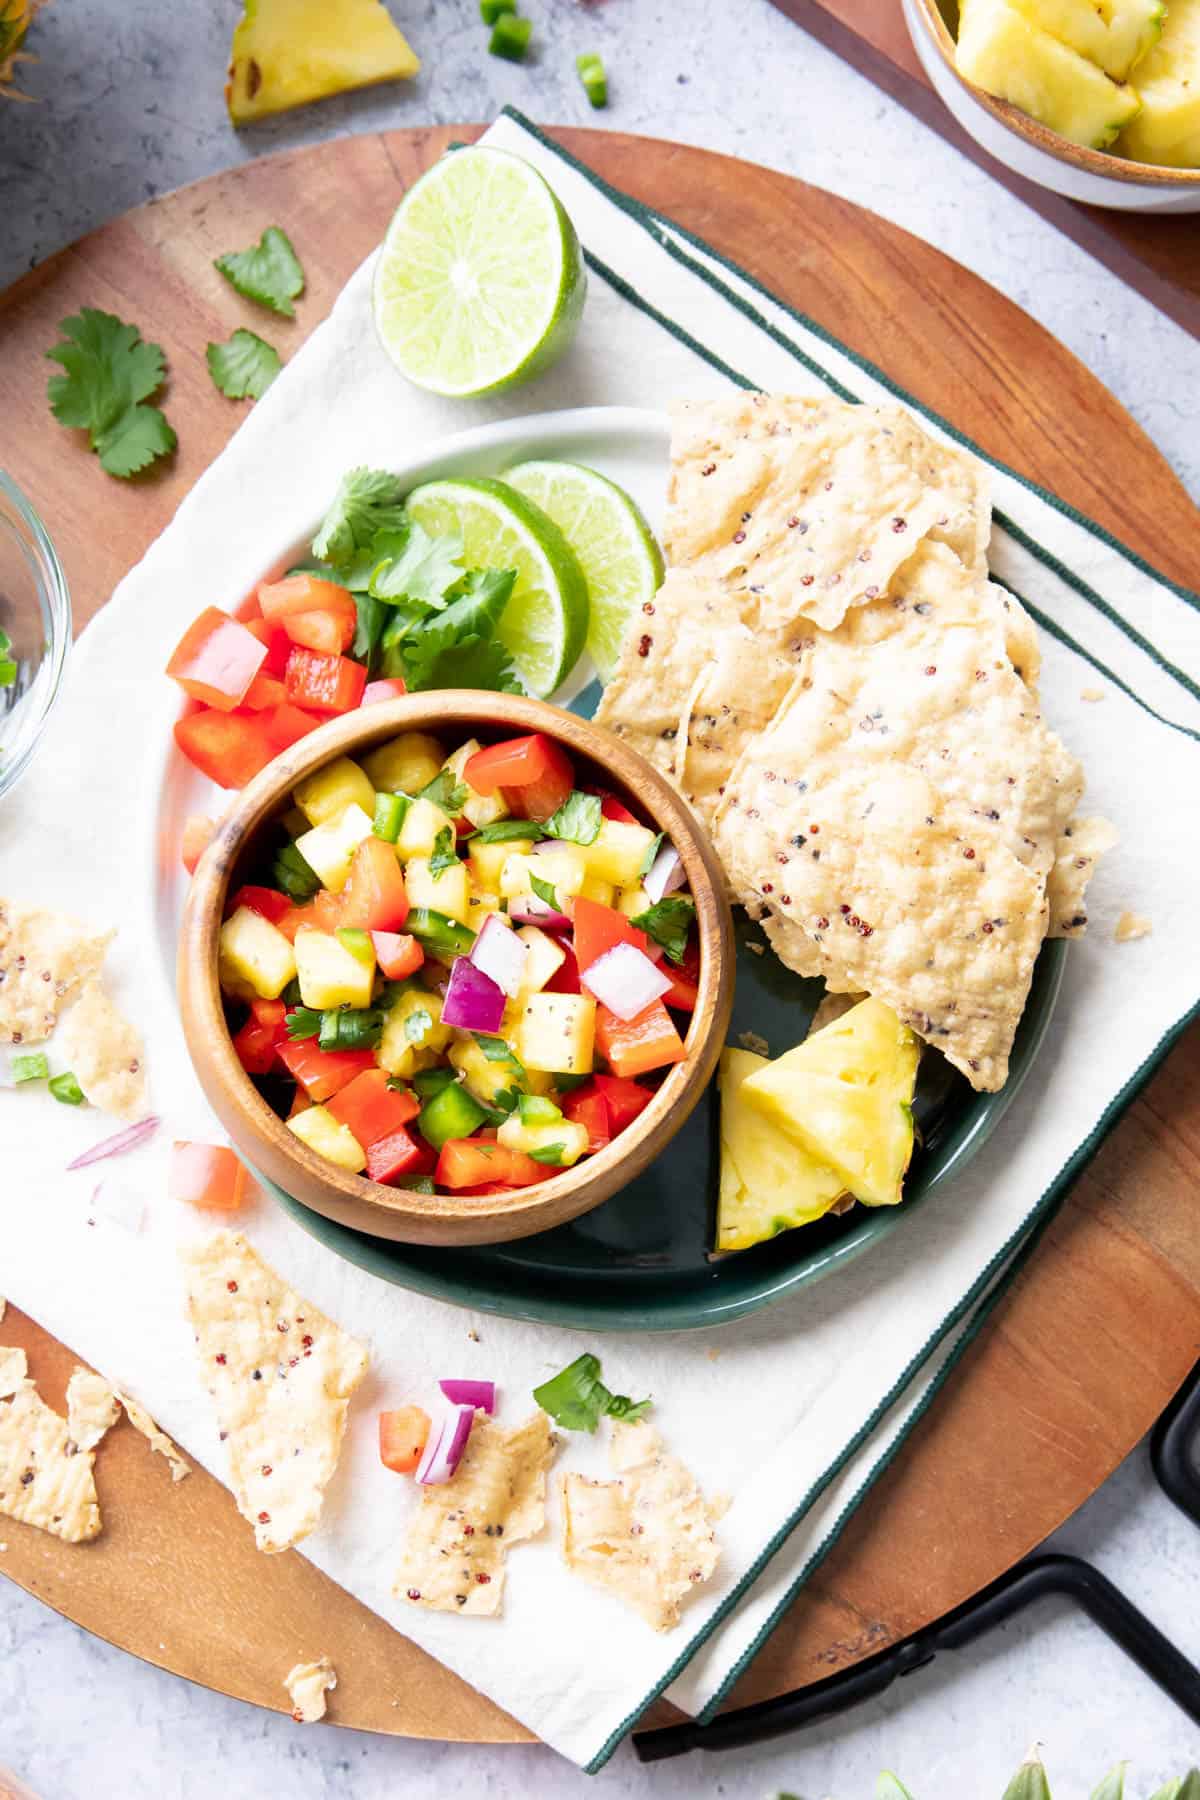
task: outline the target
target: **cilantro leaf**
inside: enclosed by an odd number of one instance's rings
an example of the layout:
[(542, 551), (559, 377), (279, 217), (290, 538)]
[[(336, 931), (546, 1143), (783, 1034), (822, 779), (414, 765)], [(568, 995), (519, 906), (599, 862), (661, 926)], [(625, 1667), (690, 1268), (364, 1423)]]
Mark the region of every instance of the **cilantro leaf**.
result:
[(410, 1013), (404, 1021), (404, 1032), (407, 1043), (419, 1043), (431, 1028), (433, 1023), (431, 1014), (428, 1010), (420, 1009)]
[(470, 793), (466, 785), (456, 779), (453, 771), (443, 768), (433, 779), (422, 788), (416, 797), (426, 799), (450, 816), (459, 814)]
[(627, 1420), (641, 1418), (651, 1404), (650, 1398), (634, 1404), (627, 1396), (612, 1394), (600, 1379), (601, 1366), (597, 1356), (585, 1353), (554, 1377), (533, 1390), (533, 1399), (562, 1429), (594, 1432), (601, 1417), (606, 1415)]
[(661, 900), (631, 920), (633, 926), (644, 931), (657, 943), (661, 945), (671, 961), (677, 964), (682, 962), (686, 948), (689, 932), (696, 915), (695, 903), (689, 896), (673, 895)]
[(546, 823), (549, 837), (573, 842), (585, 846), (594, 843), (600, 831), (602, 817), (601, 802), (598, 797), (574, 790)]
[(348, 562), (371, 544), (376, 535), (389, 528), (404, 528), (405, 522), (400, 480), (390, 473), (358, 467), (344, 475), (312, 545), (313, 555), (336, 566)]
[(535, 896), (555, 910), (559, 910), (559, 904), (554, 885), (530, 874), (530, 887)]
[(546, 826), (534, 821), (509, 818), (489, 824), (470, 834), (469, 842), (487, 843), (524, 840), (537, 841), (547, 836)]
[(270, 226), (264, 230), (258, 244), (244, 251), (228, 253), (215, 259), (214, 266), (240, 294), (286, 317), (294, 317), (293, 299), (304, 291), (305, 281), (303, 270), (289, 239), (280, 227)]
[[(403, 676), (410, 691), (456, 687), (520, 693), (524, 692), (507, 651), (493, 639), (494, 630), (508, 602), (515, 579), (515, 571), (470, 570), (447, 588), (445, 608), (437, 612), (432, 601), (409, 596), (395, 606), (394, 616), (385, 627), (381, 642), (381, 671), (387, 676)], [(448, 540), (427, 539), (428, 545), (445, 544)], [(426, 591), (430, 594), (441, 576), (436, 576)], [(377, 577), (372, 592), (383, 593)], [(392, 575), (385, 570), (385, 585), (390, 585)]]
[(436, 833), (431, 857), (429, 863), (430, 876), (435, 881), (449, 868), (457, 864), (459, 860), (455, 847), (455, 834), (452, 826), (444, 826)]
[(639, 878), (644, 879), (652, 867), (665, 836), (665, 832), (659, 832), (654, 838), (653, 842), (648, 847), (639, 869)]
[(554, 1167), (563, 1167), (564, 1142), (557, 1142), (528, 1152), (532, 1159), (541, 1164)]
[(301, 1006), (297, 1008), (287, 1016), (286, 1029), (289, 1040), (297, 1041), (317, 1036), (320, 1031), (323, 1017), (322, 1012)]
[(525, 692), (507, 652), (501, 644), (472, 635), (456, 641), (451, 633), (429, 627), (413, 642), (405, 646), (403, 675), (409, 691), (443, 688), (464, 688), (520, 694)]
[(91, 449), (97, 453), (106, 472), (123, 477), (133, 475), (176, 446), (176, 435), (158, 408), (141, 404), (160, 387), (166, 370), (162, 347), (142, 340), (138, 328), (98, 309), (85, 308), (60, 322), (61, 340), (45, 354), (66, 372), (48, 379), (48, 397), (53, 414), (66, 427), (88, 430)]
[(418, 522), (409, 521), (403, 531), (389, 530), (379, 534), (371, 547), (380, 560), (371, 577), (370, 590), (375, 597), (387, 600), (409, 599), (440, 607), (447, 592), (461, 578), (462, 540), (457, 534), (433, 538)]
[(475, 634), (484, 637), (490, 637), (504, 612), (516, 581), (516, 570), (471, 569), (467, 571), (446, 593), (447, 604), (442, 617), (451, 621), (461, 635)]
[(612, 1395), (606, 1409), (608, 1416), (630, 1422), (634, 1422), (646, 1415), (653, 1402), (649, 1397), (637, 1403), (633, 1403), (628, 1396)]
[(217, 388), (230, 399), (261, 398), (280, 371), (281, 363), (278, 352), (262, 338), (247, 329), (236, 329), (226, 343), (208, 343), (206, 358), (210, 375)]
[(289, 842), (278, 850), (273, 860), (271, 875), (273, 881), (292, 901), (302, 903), (312, 898), (321, 885), (320, 879), (308, 863), (294, 842)]
[(507, 1064), (523, 1078), (526, 1073), (508, 1042), (501, 1036), (477, 1032), (473, 1034), (477, 1043), (489, 1061)]
[(378, 659), (381, 637), (388, 619), (389, 609), (385, 603), (376, 599), (366, 592), (354, 592), (356, 612), (356, 630), (349, 654), (354, 659), (364, 664), (370, 673), (373, 665)]

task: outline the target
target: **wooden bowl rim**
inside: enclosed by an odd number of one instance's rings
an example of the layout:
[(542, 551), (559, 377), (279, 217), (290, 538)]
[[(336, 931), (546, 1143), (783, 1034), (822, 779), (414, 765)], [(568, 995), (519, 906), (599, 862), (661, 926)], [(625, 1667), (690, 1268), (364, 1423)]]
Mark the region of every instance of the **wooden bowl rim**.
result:
[(1138, 163), (1129, 158), (1072, 143), (1010, 103), (996, 98), (962, 76), (955, 63), (955, 44), (937, 0), (914, 0), (940, 58), (956, 82), (988, 111), (1002, 125), (1053, 157), (1091, 175), (1132, 185), (1192, 187), (1200, 186), (1200, 170), (1176, 169), (1168, 166)]
[[(201, 1085), (233, 1139), (254, 1145), (246, 1154), (295, 1198), (341, 1223), (379, 1235), (425, 1244), (494, 1243), (548, 1229), (592, 1209), (638, 1174), (664, 1148), (693, 1110), (716, 1068), (732, 1010), (734, 951), (732, 919), (719, 863), (705, 833), (674, 789), (640, 754), (601, 727), (541, 700), (474, 690), (437, 690), (392, 700), (333, 720), (280, 755), (243, 790), (205, 851), (189, 885), (179, 937), (178, 985), (185, 1040)], [(669, 1070), (647, 1107), (610, 1146), (533, 1188), (485, 1198), (414, 1194), (339, 1170), (294, 1136), (259, 1094), (236, 1056), (225, 1020), (217, 972), (217, 939), (231, 877), (249, 836), (275, 812), (283, 810), (297, 781), (338, 756), (359, 754), (402, 731), (454, 732), (464, 727), (541, 731), (594, 762), (634, 796), (678, 849), (697, 908), (701, 955), (698, 999), (685, 1038), (687, 1058)]]

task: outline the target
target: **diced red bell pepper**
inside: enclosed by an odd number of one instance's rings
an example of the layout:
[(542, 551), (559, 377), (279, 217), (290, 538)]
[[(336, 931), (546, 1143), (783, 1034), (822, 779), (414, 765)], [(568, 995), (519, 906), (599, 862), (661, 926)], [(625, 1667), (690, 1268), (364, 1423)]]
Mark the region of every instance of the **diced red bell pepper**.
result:
[(393, 1182), (403, 1177), (430, 1173), (432, 1166), (432, 1154), (427, 1146), (416, 1141), (403, 1126), (366, 1147), (366, 1173), (370, 1179), (383, 1183)]
[(560, 1108), (568, 1120), (584, 1126), (588, 1133), (587, 1151), (595, 1152), (605, 1148), (614, 1134), (607, 1101), (592, 1082), (563, 1097)]
[(677, 966), (665, 957), (658, 965), (661, 971), (671, 979), (672, 987), (662, 996), (667, 1008), (689, 1012), (694, 1011), (698, 996), (700, 965), (699, 940), (694, 931), (689, 938), (681, 964)]
[(343, 610), (324, 609), (288, 614), (283, 621), (284, 630), (292, 643), (302, 645), (324, 654), (339, 654), (349, 648), (355, 635), (355, 618), (352, 603), (349, 618)]
[(564, 959), (553, 975), (546, 983), (543, 991), (550, 992), (578, 994), (581, 990), (578, 965), (574, 950), (568, 940), (555, 939), (563, 953)]
[(200, 859), (216, 831), (215, 821), (205, 815), (189, 815), (185, 821), (182, 842), (182, 861), (189, 874), (193, 874)]
[(307, 902), (301, 905), (291, 904), (287, 913), (273, 923), (290, 942), (294, 943), (296, 933), (301, 924), (316, 925), (311, 902)]
[(510, 1150), (493, 1141), (471, 1138), (446, 1140), (439, 1154), (435, 1176), (436, 1185), (455, 1191), (466, 1188), (526, 1186), (547, 1179), (548, 1169), (523, 1152)]
[(240, 1209), (245, 1199), (246, 1170), (230, 1147), (176, 1140), (173, 1146), (169, 1165), (168, 1188), (173, 1198), (203, 1209), (231, 1213)]
[(285, 685), (279, 675), (265, 674), (260, 671), (254, 678), (242, 701), (244, 709), (250, 711), (263, 711), (286, 703), (287, 697)]
[(379, 1448), (380, 1458), (384, 1466), (396, 1473), (410, 1473), (418, 1467), (427, 1441), (430, 1428), (430, 1418), (422, 1409), (414, 1405), (408, 1405), (401, 1408), (380, 1412), (378, 1418)]
[(511, 1188), (496, 1182), (453, 1190), (460, 1197), (475, 1198), (511, 1193)]
[(339, 655), (324, 655), (297, 645), (289, 653), (285, 674), (288, 697), (295, 705), (323, 714), (341, 714), (359, 706), (366, 683), (365, 666)]
[(412, 1093), (389, 1087), (389, 1074), (382, 1068), (372, 1068), (358, 1075), (328, 1101), (328, 1110), (342, 1123), (346, 1125), (365, 1150), (407, 1125), (419, 1113), (419, 1103)]
[(364, 1071), (378, 1066), (372, 1050), (321, 1051), (315, 1038), (281, 1043), (278, 1052), (280, 1059), (314, 1104), (323, 1104)]
[(334, 894), (330, 890), (322, 888), (313, 896), (307, 921), (316, 929), (332, 935), (341, 927), (348, 923), (344, 915), (344, 894)]
[(602, 789), (596, 788), (583, 790), (595, 795), (601, 799), (601, 810), (603, 818), (618, 822), (636, 824), (643, 823), (616, 796)]
[[(614, 1135), (625, 1129), (649, 1103), (653, 1096), (652, 1091), (631, 1079), (598, 1073), (592, 1079), (591, 1086), (605, 1099)], [(582, 1087), (578, 1092), (586, 1091)]]
[(227, 900), (226, 911), (227, 917), (244, 906), (256, 912), (276, 925), (289, 911), (292, 904), (287, 896), (277, 890), (263, 886), (243, 885)]
[(537, 733), (490, 746), (475, 753), (464, 767), (463, 780), (478, 793), (489, 795), (501, 790), (510, 809), (518, 815), (543, 822), (549, 819), (570, 794), (574, 784), (574, 774), (570, 758), (560, 746), (544, 734)]
[(244, 624), (215, 607), (208, 607), (192, 622), (170, 658), (165, 671), (192, 697), (222, 711), (230, 711), (240, 704), (265, 659), (266, 649)]
[(286, 701), (274, 707), (263, 715), (265, 729), (277, 755), (288, 747), (323, 724), (327, 720)]
[(310, 572), (300, 572), (272, 582), (260, 582), (257, 589), (257, 598), (264, 620), (276, 625), (282, 625), (286, 619), (316, 611), (345, 612), (353, 619), (356, 611), (353, 597), (347, 589)]
[(405, 696), (408, 690), (402, 678), (379, 678), (366, 684), (360, 705), (364, 706), (396, 699)]
[(601, 1003), (597, 1008), (594, 1042), (615, 1075), (630, 1077), (685, 1060), (685, 1047), (662, 1001), (658, 998), (631, 1021), (623, 1021)]
[(279, 1044), (286, 1041), (286, 1009), (283, 1001), (256, 999), (251, 1002), (250, 1016), (232, 1040), (235, 1051), (248, 1074), (267, 1074), (274, 1065)]
[(271, 761), (276, 753), (261, 715), (236, 713), (205, 709), (176, 721), (174, 733), (178, 747), (200, 771), (225, 789), (242, 788)]
[(258, 616), (243, 621), (247, 630), (266, 646), (267, 653), (259, 674), (282, 677), (291, 648), (291, 641), (281, 627)]
[(579, 969), (583, 975), (597, 959), (620, 943), (628, 943), (645, 954), (649, 948), (646, 934), (632, 925), (627, 917), (614, 908), (581, 895), (574, 900), (573, 938), (574, 950)]
[(385, 977), (391, 980), (401, 980), (415, 973), (424, 963), (424, 951), (417, 939), (409, 935), (373, 930), (371, 934), (379, 969)]
[(372, 931), (400, 931), (410, 911), (403, 872), (393, 845), (372, 835), (361, 840), (356, 849), (348, 878), (341, 894), (343, 926)]

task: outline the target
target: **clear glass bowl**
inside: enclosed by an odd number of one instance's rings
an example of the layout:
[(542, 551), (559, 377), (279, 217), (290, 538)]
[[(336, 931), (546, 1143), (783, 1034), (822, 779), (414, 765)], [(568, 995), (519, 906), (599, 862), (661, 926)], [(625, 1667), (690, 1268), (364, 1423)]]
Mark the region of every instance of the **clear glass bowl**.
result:
[(18, 665), (15, 682), (0, 688), (0, 797), (11, 788), (28, 766), (61, 688), (72, 637), (71, 604), (65, 576), (45, 527), (14, 481), (0, 469), (0, 630), (7, 634), (12, 646), (6, 655)]

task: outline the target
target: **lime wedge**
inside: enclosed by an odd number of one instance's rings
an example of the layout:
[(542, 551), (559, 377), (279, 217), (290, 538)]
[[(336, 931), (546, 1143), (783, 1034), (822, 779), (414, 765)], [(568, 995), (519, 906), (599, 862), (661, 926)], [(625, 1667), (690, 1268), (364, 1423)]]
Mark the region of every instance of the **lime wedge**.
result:
[(552, 694), (569, 673), (583, 651), (588, 625), (588, 589), (576, 556), (558, 527), (537, 505), (501, 481), (480, 478), (434, 481), (418, 487), (407, 497), (406, 512), (432, 535), (462, 534), (465, 568), (514, 569), (518, 576), (497, 634), (507, 649), (528, 692), (542, 699)]
[(588, 585), (590, 608), (587, 648), (603, 681), (610, 677), (630, 618), (652, 599), (663, 579), (663, 562), (659, 548), (643, 516), (629, 495), (612, 481), (583, 465), (552, 461), (530, 461), (506, 472), (504, 480), (538, 505), (560, 529), (578, 558)]
[(383, 242), (374, 276), (373, 312), (380, 339), (395, 364), (415, 384), (446, 396), (476, 396), (511, 386), (547, 368), (569, 344), (581, 316), (586, 290), (586, 275), (579, 243), (567, 214), (542, 176), (521, 158), (497, 149), (476, 146), (447, 154), (413, 185), (398, 207)]

